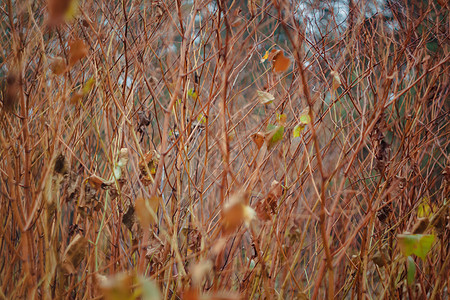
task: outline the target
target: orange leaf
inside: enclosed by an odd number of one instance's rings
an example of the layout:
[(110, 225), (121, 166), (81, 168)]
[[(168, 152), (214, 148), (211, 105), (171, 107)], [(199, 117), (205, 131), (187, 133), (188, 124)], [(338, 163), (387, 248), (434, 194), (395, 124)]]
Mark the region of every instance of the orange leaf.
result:
[(272, 59), (273, 69), (274, 72), (285, 72), (289, 67), (291, 63), (290, 59), (285, 56), (283, 51), (277, 50), (275, 50), (276, 52), (273, 57)]
[(259, 150), (262, 146), (264, 142), (265, 138), (265, 134), (262, 132), (257, 132), (253, 134), (252, 133), (251, 138), (257, 146)]
[(88, 50), (87, 46), (82, 40), (78, 39), (73, 41), (69, 43), (70, 50), (69, 51), (69, 65), (72, 66), (77, 62), (83, 58), (88, 54)]

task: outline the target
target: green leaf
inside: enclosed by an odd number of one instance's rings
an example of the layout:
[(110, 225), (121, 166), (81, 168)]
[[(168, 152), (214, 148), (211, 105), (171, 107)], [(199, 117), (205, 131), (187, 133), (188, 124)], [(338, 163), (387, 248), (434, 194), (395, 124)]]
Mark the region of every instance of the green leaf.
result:
[(147, 279), (139, 275), (138, 279), (140, 283), (141, 287), (140, 287), (142, 292), (141, 297), (142, 300), (157, 300), (162, 299), (162, 297), (159, 290), (157, 286), (154, 282)]
[(195, 100), (197, 99), (198, 95), (196, 91), (192, 88), (191, 87), (188, 91), (188, 96), (189, 96)]
[(267, 92), (257, 90), (257, 96), (260, 103), (263, 104), (268, 104), (272, 103), (274, 99), (275, 99), (273, 95)]
[(410, 256), (408, 256), (407, 259), (408, 264), (407, 267), (407, 281), (408, 285), (410, 285), (414, 282), (416, 270), (416, 266), (414, 261), (412, 257)]
[(282, 126), (277, 126), (272, 124), (268, 124), (267, 128), (267, 132), (269, 133), (270, 138), (268, 144), (268, 149), (271, 149), (275, 144), (283, 139), (284, 131), (284, 127)]
[(294, 138), (299, 137), (302, 131), (303, 131), (305, 127), (303, 124), (299, 124), (295, 126), (293, 132), (293, 136)]
[(430, 250), (434, 241), (435, 237), (434, 235), (412, 234), (399, 234), (397, 236), (400, 249), (404, 256), (409, 256), (412, 254), (414, 254), (424, 260)]
[(304, 125), (306, 125), (310, 123), (311, 123), (311, 119), (309, 115), (309, 110), (308, 108), (304, 110), (303, 110), (301, 114), (300, 115), (300, 123)]
[(200, 113), (197, 118), (197, 122), (199, 122), (201, 124), (205, 124), (206, 122), (206, 117), (201, 113)]

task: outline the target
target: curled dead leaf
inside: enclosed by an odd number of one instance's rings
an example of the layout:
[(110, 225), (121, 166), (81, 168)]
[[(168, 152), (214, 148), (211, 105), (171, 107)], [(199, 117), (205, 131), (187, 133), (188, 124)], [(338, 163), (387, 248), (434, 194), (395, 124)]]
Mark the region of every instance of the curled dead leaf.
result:
[(152, 150), (145, 154), (143, 159), (139, 162), (140, 177), (143, 184), (147, 185), (153, 182), (153, 177), (156, 173), (160, 157), (159, 153), (155, 150)]
[(259, 150), (260, 149), (264, 143), (265, 139), (265, 133), (261, 132), (257, 132), (251, 135), (252, 142), (253, 141), (256, 145)]
[(66, 274), (75, 274), (79, 265), (84, 258), (86, 253), (88, 243), (87, 239), (79, 234), (77, 234), (70, 243), (67, 247), (63, 255), (62, 264), (62, 268)]
[(101, 188), (104, 188), (108, 185), (106, 181), (102, 178), (96, 175), (93, 175), (89, 177), (88, 176), (87, 181), (90, 185), (92, 187), (97, 190)]

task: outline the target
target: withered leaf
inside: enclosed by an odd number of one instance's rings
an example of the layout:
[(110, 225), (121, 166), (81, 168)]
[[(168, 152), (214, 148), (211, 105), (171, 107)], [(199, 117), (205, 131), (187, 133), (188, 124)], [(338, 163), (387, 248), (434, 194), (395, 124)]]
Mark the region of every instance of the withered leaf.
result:
[(257, 132), (251, 135), (252, 142), (253, 141), (256, 145), (259, 150), (260, 149), (264, 143), (265, 139), (265, 133), (261, 132)]
[(274, 50), (274, 48), (269, 56), (269, 58), (272, 62), (273, 67), (273, 71), (277, 73), (281, 72), (285, 72), (289, 67), (291, 63), (290, 59), (283, 54), (285, 53), (281, 50)]
[(156, 218), (159, 206), (160, 198), (155, 196), (148, 199), (143, 197), (137, 197), (135, 204), (135, 211), (141, 224), (143, 228), (147, 228), (151, 225), (155, 225), (157, 220)]
[(221, 221), (222, 226), (222, 230), (224, 234), (230, 234), (234, 232), (243, 222), (248, 226), (256, 214), (256, 213), (248, 204), (248, 193), (244, 191), (239, 191), (231, 196), (228, 202), (224, 206), (222, 210)]
[(55, 57), (50, 60), (50, 64), (49, 67), (52, 72), (56, 75), (61, 75), (66, 71), (67, 67), (66, 63), (64, 58), (57, 56), (59, 57)]
[(64, 253), (62, 261), (62, 267), (66, 274), (75, 274), (79, 265), (84, 258), (86, 253), (88, 243), (87, 239), (79, 234), (77, 234), (70, 243)]
[(78, 40), (74, 40), (69, 43), (69, 66), (71, 67), (77, 62), (83, 58), (88, 54), (88, 48), (84, 41), (77, 39)]

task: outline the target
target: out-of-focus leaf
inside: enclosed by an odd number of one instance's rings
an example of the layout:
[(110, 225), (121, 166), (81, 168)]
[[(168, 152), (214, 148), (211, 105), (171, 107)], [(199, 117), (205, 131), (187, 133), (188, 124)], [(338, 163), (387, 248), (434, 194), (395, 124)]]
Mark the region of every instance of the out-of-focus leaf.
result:
[(101, 289), (105, 300), (133, 300), (135, 299), (132, 288), (133, 286), (133, 276), (129, 274), (121, 273), (111, 277), (103, 278), (99, 283)]
[(408, 264), (407, 269), (407, 281), (408, 285), (410, 285), (414, 282), (416, 271), (416, 266), (414, 261), (412, 257), (410, 256), (408, 256), (407, 259)]
[(221, 223), (224, 234), (228, 234), (233, 233), (243, 222), (248, 226), (256, 214), (252, 208), (248, 206), (248, 193), (244, 191), (239, 191), (231, 196), (228, 202), (224, 206), (222, 210)]
[(142, 197), (137, 197), (135, 204), (135, 211), (141, 224), (143, 228), (147, 228), (151, 225), (155, 224), (157, 220), (156, 217), (159, 206), (160, 198), (156, 196), (149, 199)]
[(77, 62), (83, 58), (88, 54), (88, 48), (84, 41), (77, 39), (78, 40), (74, 40), (69, 43), (69, 66), (71, 67)]
[(12, 112), (16, 104), (19, 100), (19, 95), (21, 87), (20, 81), (21, 81), (18, 71), (12, 70), (8, 73), (8, 74), (6, 78), (6, 89), (3, 95), (3, 109), (9, 112)]
[(213, 267), (213, 263), (209, 260), (203, 260), (195, 264), (191, 267), (192, 279), (192, 284), (195, 286), (201, 286), (203, 280), (206, 275), (211, 271)]
[(96, 82), (94, 77), (90, 77), (92, 78), (88, 79), (82, 89), (82, 93), (85, 95), (89, 93), (94, 86)]
[(434, 241), (435, 237), (434, 235), (410, 234), (397, 234), (398, 242), (401, 251), (405, 257), (410, 256), (412, 253), (424, 260), (430, 250)]
[(418, 218), (418, 219), (413, 228), (411, 232), (414, 234), (421, 234), (425, 232), (428, 227), (430, 223), (429, 218), (425, 217), (426, 218)]
[(50, 20), (50, 24), (57, 25), (66, 21), (72, 21), (76, 16), (78, 12), (78, 0), (49, 0), (47, 5), (49, 13)]
[(139, 275), (138, 280), (140, 287), (141, 292), (140, 295), (142, 300), (158, 300), (162, 299), (162, 296), (157, 285), (152, 281), (144, 277), (140, 276)]
[(66, 71), (67, 67), (66, 62), (64, 58), (58, 56), (51, 59), (50, 60), (49, 69), (56, 75), (61, 75)]
[(257, 96), (258, 100), (261, 104), (269, 104), (273, 102), (275, 98), (274, 97), (272, 94), (267, 92), (258, 90), (257, 92)]

